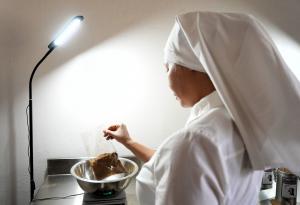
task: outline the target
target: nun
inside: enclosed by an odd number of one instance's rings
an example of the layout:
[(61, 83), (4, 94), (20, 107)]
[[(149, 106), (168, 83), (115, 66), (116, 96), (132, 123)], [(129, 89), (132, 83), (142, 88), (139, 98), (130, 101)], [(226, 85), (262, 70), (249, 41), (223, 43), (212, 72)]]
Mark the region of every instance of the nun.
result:
[(167, 41), (165, 49), (165, 64), (170, 87), (183, 107), (191, 107), (191, 114), (184, 127), (170, 136), (155, 151), (133, 140), (125, 125), (121, 124), (112, 125), (102, 132), (107, 139), (114, 139), (121, 143), (134, 153), (140, 159), (145, 162), (138, 175), (136, 189), (140, 205), (254, 205), (258, 204), (258, 196), (264, 169), (280, 167), (285, 167), (295, 173), (300, 173), (300, 89), (299, 82), (288, 68), (270, 37), (260, 23), (251, 15), (232, 13), (200, 12), (190, 12), (176, 17), (175, 23)]

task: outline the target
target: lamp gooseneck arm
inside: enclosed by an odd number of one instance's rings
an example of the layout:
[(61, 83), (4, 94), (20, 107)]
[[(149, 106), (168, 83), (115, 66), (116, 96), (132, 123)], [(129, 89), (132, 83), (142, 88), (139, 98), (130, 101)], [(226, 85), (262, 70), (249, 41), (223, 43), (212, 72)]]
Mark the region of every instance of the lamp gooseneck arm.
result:
[(39, 66), (46, 58), (55, 48), (56, 47), (53, 47), (49, 49), (43, 57), (36, 65), (33, 70), (30, 77), (29, 86), (29, 99), (32, 99), (32, 80), (36, 71)]
[(29, 86), (29, 162), (30, 180), (30, 200), (32, 201), (34, 197), (35, 184), (34, 179), (33, 160), (33, 123), (32, 112), (33, 114), (32, 107), (32, 80), (36, 71), (39, 66), (46, 58), (55, 48), (56, 47), (51, 47), (53, 48), (50, 48), (41, 60), (37, 63), (32, 72), (30, 77)]

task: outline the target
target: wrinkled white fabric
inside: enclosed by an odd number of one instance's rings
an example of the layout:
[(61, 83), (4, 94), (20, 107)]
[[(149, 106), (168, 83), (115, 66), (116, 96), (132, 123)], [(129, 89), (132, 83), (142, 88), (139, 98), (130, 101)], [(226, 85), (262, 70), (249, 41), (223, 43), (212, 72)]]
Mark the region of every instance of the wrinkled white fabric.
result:
[(188, 42), (183, 32), (178, 23), (175, 23), (166, 43), (164, 55), (164, 62), (169, 64), (176, 63), (194, 70), (205, 72), (203, 68), (200, 63), (199, 59), (195, 55)]
[(177, 63), (189, 68), (189, 62), (192, 62), (190, 69), (197, 70), (208, 74), (226, 107), (233, 118), (241, 134), (254, 169), (264, 169), (270, 167), (285, 167), (295, 172), (300, 172), (300, 83), (291, 72), (280, 55), (274, 43), (261, 25), (254, 17), (245, 14), (202, 12), (193, 12), (177, 16), (173, 32), (168, 40), (165, 51), (165, 62)]
[(145, 163), (137, 177), (137, 194), (140, 205), (236, 205), (240, 204), (249, 205), (256, 205), (258, 202), (258, 195), (262, 178), (262, 171), (254, 171), (251, 167), (248, 156), (241, 138), (232, 120), (216, 92), (213, 93), (200, 100), (193, 108), (189, 119), (184, 129), (177, 132), (164, 141), (149, 161)]

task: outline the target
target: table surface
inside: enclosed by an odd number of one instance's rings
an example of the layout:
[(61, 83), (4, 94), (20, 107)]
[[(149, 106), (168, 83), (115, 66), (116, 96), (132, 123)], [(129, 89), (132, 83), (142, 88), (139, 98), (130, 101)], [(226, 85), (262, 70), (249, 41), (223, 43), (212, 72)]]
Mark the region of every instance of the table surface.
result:
[[(50, 175), (46, 177), (44, 182), (40, 188), (35, 196), (35, 200), (30, 205), (62, 205), (60, 204), (69, 205), (83, 205), (85, 204), (83, 200), (84, 195), (84, 191), (81, 189), (76, 180), (72, 175), (62, 174), (64, 175)], [(135, 179), (133, 179), (125, 190), (128, 205), (137, 205), (138, 203), (135, 192)]]
[[(48, 159), (47, 164), (47, 168), (48, 174), (45, 178), (44, 182), (40, 187), (35, 196), (35, 200), (30, 205), (56, 205), (60, 204), (69, 205), (84, 205), (85, 203), (83, 199), (84, 197), (84, 191), (81, 189), (76, 180), (69, 172), (71, 166), (75, 163), (83, 159), (84, 158), (76, 159), (71, 159)], [(259, 199), (258, 205), (276, 205), (280, 203), (274, 201), (276, 189), (276, 184), (274, 181), (273, 184), (272, 189), (264, 190), (259, 193)], [(135, 178), (133, 178), (128, 186), (125, 190), (128, 205), (138, 205), (135, 189)], [(298, 194), (297, 205), (300, 205), (300, 196), (299, 191)], [(298, 180), (298, 191), (300, 190), (300, 184)], [(139, 167), (142, 165), (137, 161), (136, 161)], [(129, 158), (134, 161), (137, 159), (133, 159)]]
[[(44, 182), (40, 188), (35, 196), (35, 201), (32, 202), (31, 205), (62, 205), (60, 204), (69, 205), (83, 205), (85, 204), (83, 200), (84, 194), (83, 196), (84, 191), (80, 188), (76, 180), (72, 175), (66, 174), (59, 175), (50, 175), (46, 177)], [(269, 200), (275, 198), (275, 185), (272, 189), (261, 191), (259, 197), (261, 201), (260, 201), (258, 205), (279, 205), (279, 203), (273, 200)], [(133, 178), (128, 186), (125, 190), (128, 205), (138, 205), (135, 189), (135, 179)], [(74, 196), (66, 197), (70, 195), (76, 195)], [(48, 200), (38, 200), (40, 199), (48, 199)], [(299, 201), (296, 205), (300, 205)], [(60, 198), (54, 198), (58, 196)], [(67, 198), (61, 198), (65, 197)], [(53, 198), (49, 199), (48, 198)]]
[[(61, 175), (50, 175), (46, 177), (44, 182), (40, 188), (35, 196), (35, 200), (30, 204), (35, 205), (57, 205), (61, 204), (68, 205), (83, 205), (84, 203), (83, 199), (84, 195), (83, 196), (84, 191), (81, 189), (76, 180), (72, 175), (63, 174)], [(136, 197), (135, 188), (135, 179), (133, 179), (125, 190), (126, 194), (127, 200), (128, 205), (139, 205)], [(260, 198), (263, 199), (271, 198), (275, 197), (274, 190), (266, 190), (260, 193)], [(277, 203), (272, 203), (268, 200), (264, 200), (259, 203), (259, 205), (273, 205)], [(40, 200), (42, 199), (48, 199), (48, 200)], [(65, 196), (66, 198), (61, 198)], [(66, 197), (66, 196), (70, 196), (71, 197)], [(75, 195), (71, 196), (70, 195)], [(48, 198), (53, 198), (49, 199)]]

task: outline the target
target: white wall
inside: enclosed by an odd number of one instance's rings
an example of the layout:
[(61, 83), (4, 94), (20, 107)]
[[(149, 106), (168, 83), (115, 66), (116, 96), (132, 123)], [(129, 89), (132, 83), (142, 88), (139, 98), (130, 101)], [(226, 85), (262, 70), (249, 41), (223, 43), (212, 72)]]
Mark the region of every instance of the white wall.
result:
[[(16, 174), (16, 146), (17, 146), (15, 129), (14, 116), (13, 94), (14, 92), (14, 76), (11, 64), (12, 64), (12, 55), (13, 50), (10, 44), (11, 40), (12, 26), (10, 25), (9, 18), (5, 11), (5, 7), (1, 2), (0, 7), (0, 75), (0, 165), (0, 204), (16, 204), (16, 199), (14, 194), (13, 194), (16, 189), (17, 191)], [(23, 181), (27, 180), (24, 177)], [(26, 191), (24, 186), (24, 191)]]
[[(85, 16), (84, 24), (75, 37), (65, 46), (57, 49), (49, 56), (36, 73), (33, 84), (35, 177), (38, 187), (42, 181), (47, 158), (58, 157), (76, 157), (89, 155), (85, 148), (82, 135), (88, 131), (94, 131), (96, 127), (114, 122), (123, 122), (127, 124), (132, 135), (136, 139), (154, 148), (175, 130), (183, 126), (189, 111), (181, 108), (168, 88), (166, 75), (162, 65), (163, 47), (174, 20), (176, 14), (193, 10), (205, 10), (245, 12), (254, 14), (265, 24), (291, 67), (298, 68), (300, 32), (297, 21), (297, 15), (300, 11), (297, 1), (265, 0), (246, 1), (236, 0), (227, 1), (197, 0), (174, 1), (170, 0), (150, 0), (70, 1), (47, 0), (7, 1), (1, 0), (0, 9), (1, 48), (0, 53), (1, 66), (0, 71), (0, 140), (1, 165), (0, 172), (0, 204), (22, 204), (29, 199), (29, 177), (27, 171), (28, 162), (27, 153), (27, 133), (25, 109), (28, 103), (28, 80), (34, 66), (47, 50), (47, 45), (68, 19), (74, 15), (81, 14)], [(124, 155), (131, 154), (120, 145), (115, 144), (119, 153)], [(300, 76), (299, 68), (294, 70)]]

